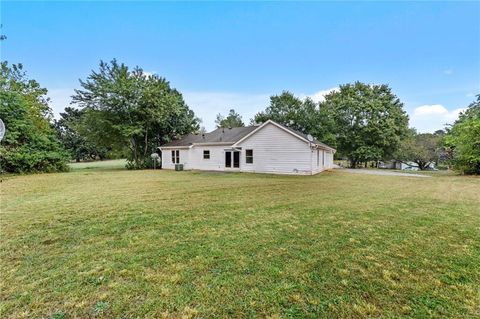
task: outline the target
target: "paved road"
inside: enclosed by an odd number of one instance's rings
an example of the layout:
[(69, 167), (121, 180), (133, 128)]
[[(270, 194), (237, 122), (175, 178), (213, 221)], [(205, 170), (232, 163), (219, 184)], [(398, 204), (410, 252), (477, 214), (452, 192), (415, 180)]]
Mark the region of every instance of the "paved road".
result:
[(405, 173), (393, 172), (385, 170), (379, 170), (359, 169), (339, 169), (342, 171), (351, 173), (368, 174), (375, 175), (396, 176), (417, 177), (423, 177), (421, 178), (431, 177), (431, 176), (412, 173)]

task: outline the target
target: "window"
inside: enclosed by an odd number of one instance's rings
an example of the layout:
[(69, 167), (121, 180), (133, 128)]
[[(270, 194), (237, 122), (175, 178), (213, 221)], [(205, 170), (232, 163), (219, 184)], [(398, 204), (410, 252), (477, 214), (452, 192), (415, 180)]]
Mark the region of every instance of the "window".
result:
[(322, 151), (322, 165), (324, 168), (325, 164), (325, 151)]
[(179, 163), (180, 161), (180, 157), (179, 150), (172, 150), (171, 153), (171, 159), (173, 164)]
[(252, 164), (253, 162), (253, 150), (251, 149), (247, 149), (246, 152), (246, 163)]
[(208, 150), (204, 150), (203, 153), (203, 159), (210, 159), (210, 151)]
[(317, 148), (317, 168), (319, 165), (319, 152), (320, 152)]

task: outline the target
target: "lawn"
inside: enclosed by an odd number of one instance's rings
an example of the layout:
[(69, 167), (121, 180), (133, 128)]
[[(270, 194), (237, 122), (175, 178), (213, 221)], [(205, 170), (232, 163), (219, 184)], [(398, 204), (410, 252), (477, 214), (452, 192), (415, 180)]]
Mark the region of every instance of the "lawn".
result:
[(216, 318), (220, 317), (325, 318), (401, 317), (474, 318), (480, 315), (480, 179), (460, 176), (435, 176), (428, 178), (364, 175), (335, 171), (312, 176), (285, 176), (161, 171), (126, 171), (118, 165), (105, 166), (86, 165), (65, 173), (6, 177), (1, 184), (1, 228), (0, 317), (5, 318), (159, 318)]

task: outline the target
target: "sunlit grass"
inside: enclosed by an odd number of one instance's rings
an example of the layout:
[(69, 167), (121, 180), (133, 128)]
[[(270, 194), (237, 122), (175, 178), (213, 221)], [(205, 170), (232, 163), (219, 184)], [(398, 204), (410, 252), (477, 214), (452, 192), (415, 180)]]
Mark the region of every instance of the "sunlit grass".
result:
[(480, 316), (480, 179), (458, 176), (423, 178), (350, 174), (337, 171), (324, 173), (311, 177), (160, 171), (133, 171), (80, 167), (68, 173), (9, 177), (1, 183), (1, 318), (144, 317), (329, 317), (437, 317), (474, 318)]

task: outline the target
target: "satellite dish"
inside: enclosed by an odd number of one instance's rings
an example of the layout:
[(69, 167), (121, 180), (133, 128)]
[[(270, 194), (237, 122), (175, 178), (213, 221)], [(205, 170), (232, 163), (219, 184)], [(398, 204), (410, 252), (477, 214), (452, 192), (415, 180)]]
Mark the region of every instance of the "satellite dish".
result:
[(0, 141), (2, 140), (5, 134), (5, 126), (2, 120), (0, 118)]
[(307, 137), (308, 141), (313, 142), (314, 139), (313, 139), (312, 135), (308, 134)]

